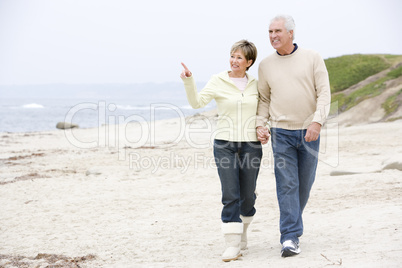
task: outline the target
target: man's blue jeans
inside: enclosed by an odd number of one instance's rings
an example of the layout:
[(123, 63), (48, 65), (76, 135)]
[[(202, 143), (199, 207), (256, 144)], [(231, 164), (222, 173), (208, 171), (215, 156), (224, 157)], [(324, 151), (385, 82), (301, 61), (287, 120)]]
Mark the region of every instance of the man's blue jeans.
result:
[(304, 137), (307, 130), (289, 130), (278, 128), (271, 128), (271, 137), (274, 160), (277, 194), (280, 212), (280, 227), (281, 237), (280, 242), (282, 243), (287, 240), (292, 240), (298, 244), (299, 238), (303, 233), (303, 227), (302, 214), (308, 200), (311, 188), (315, 179), (318, 158), (320, 138), (312, 142), (305, 142)]
[(215, 139), (214, 144), (214, 155), (221, 183), (223, 209), (222, 210), (221, 218), (223, 222), (241, 222), (240, 215), (245, 216), (253, 216), (257, 210), (254, 208), (256, 198), (255, 191), (257, 178), (259, 171), (262, 155), (262, 148), (260, 142), (233, 142)]

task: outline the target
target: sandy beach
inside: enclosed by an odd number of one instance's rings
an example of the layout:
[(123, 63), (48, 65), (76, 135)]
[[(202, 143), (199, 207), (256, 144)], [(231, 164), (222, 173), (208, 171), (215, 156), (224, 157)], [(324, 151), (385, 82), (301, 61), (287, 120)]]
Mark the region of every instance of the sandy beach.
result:
[(216, 118), (214, 111), (202, 115), (159, 121), (152, 123), (145, 122), (89, 129), (79, 129), (26, 133), (0, 133), (0, 267), (324, 267), (328, 266), (353, 267), (401, 267), (402, 239), (402, 121), (345, 126), (334, 120), (328, 123), (322, 133), (320, 159), (316, 180), (304, 216), (305, 232), (301, 239), (302, 253), (298, 256), (284, 259), (280, 257), (279, 228), (279, 213), (276, 197), (271, 144), (264, 145), (264, 156), (257, 187), (257, 212), (249, 230), (248, 248), (238, 261), (223, 263), (220, 257), (224, 247), (220, 218), (221, 207), (220, 183), (213, 160), (211, 138)]

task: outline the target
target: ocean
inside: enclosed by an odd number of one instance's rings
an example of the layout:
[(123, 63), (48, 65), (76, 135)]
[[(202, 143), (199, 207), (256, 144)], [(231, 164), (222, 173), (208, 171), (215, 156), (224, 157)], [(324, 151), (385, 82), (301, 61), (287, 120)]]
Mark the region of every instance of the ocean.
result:
[[(0, 132), (32, 132), (56, 130), (56, 124), (61, 121), (79, 125), (79, 128), (91, 128), (100, 126), (104, 124), (117, 124), (122, 122), (160, 120), (191, 115), (213, 109), (215, 105), (214, 101), (202, 109), (192, 109), (188, 103), (182, 83), (172, 83), (157, 84), (153, 83), (137, 84), (76, 85), (60, 84), (47, 85), (7, 86), (0, 86)], [(200, 83), (196, 85), (200, 90), (204, 84)]]

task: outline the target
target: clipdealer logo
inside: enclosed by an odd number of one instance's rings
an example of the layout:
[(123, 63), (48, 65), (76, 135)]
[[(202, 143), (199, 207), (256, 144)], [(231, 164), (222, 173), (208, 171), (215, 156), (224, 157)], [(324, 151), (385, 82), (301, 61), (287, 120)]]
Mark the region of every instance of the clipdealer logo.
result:
[[(119, 115), (108, 116), (107, 124), (105, 124), (107, 111), (116, 111), (116, 104), (107, 104), (104, 100), (97, 103), (81, 103), (72, 107), (65, 116), (65, 122), (71, 123), (75, 115), (81, 111), (87, 109), (98, 111), (98, 124), (96, 136), (82, 137), (76, 134), (74, 129), (64, 129), (66, 139), (75, 147), (84, 149), (103, 148), (115, 149), (118, 153), (118, 160), (126, 161), (128, 155), (130, 168), (137, 169), (147, 169), (158, 170), (166, 167), (177, 168), (186, 171), (191, 164), (205, 167), (216, 166), (213, 156), (195, 154), (189, 157), (170, 152), (169, 156), (154, 156), (142, 155), (138, 152), (132, 152), (127, 148), (134, 149), (153, 146), (166, 149), (174, 146), (184, 140), (190, 148), (199, 149), (211, 148), (215, 136), (221, 132), (226, 132), (230, 135), (241, 135), (245, 137), (251, 134), (250, 129), (244, 128), (243, 133), (233, 133), (234, 125), (233, 121), (227, 117), (222, 117), (218, 120), (225, 121), (228, 127), (219, 130), (215, 128), (214, 124), (209, 118), (201, 115), (190, 119), (186, 117), (180, 108), (172, 104), (166, 103), (154, 103), (149, 106), (150, 119), (149, 120), (135, 113), (129, 116)], [(336, 120), (325, 123), (321, 130), (319, 161), (333, 167), (339, 166), (339, 127)], [(176, 124), (168, 131), (174, 133), (168, 142), (159, 139), (166, 131), (166, 127), (157, 124), (157, 115), (168, 110), (177, 114), (175, 120)], [(248, 125), (256, 121), (254, 116), (246, 120)], [(337, 111), (337, 102), (333, 102), (331, 109)], [(203, 138), (199, 140), (200, 134)], [(317, 152), (310, 152), (316, 155)], [(336, 113), (333, 118), (337, 118)]]

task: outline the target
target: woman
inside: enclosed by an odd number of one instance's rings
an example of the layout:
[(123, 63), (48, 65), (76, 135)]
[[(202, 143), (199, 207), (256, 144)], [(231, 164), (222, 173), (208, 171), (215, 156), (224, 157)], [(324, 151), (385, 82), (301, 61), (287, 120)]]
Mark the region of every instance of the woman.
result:
[(214, 98), (216, 102), (219, 116), (214, 144), (214, 155), (221, 183), (223, 208), (221, 216), (222, 222), (222, 231), (225, 237), (226, 248), (222, 256), (223, 261), (236, 260), (241, 254), (240, 250), (246, 248), (247, 242), (247, 229), (252, 220), (256, 210), (254, 206), (256, 197), (255, 192), (257, 176), (259, 171), (262, 154), (261, 144), (256, 135), (255, 123), (258, 99), (257, 80), (245, 72), (256, 62), (257, 50), (254, 44), (245, 40), (241, 40), (233, 45), (230, 52), (230, 63), (231, 71), (225, 71), (213, 76), (202, 91), (198, 93), (194, 79), (190, 70), (182, 63), (184, 69), (181, 75), (190, 105), (195, 109), (206, 106)]

